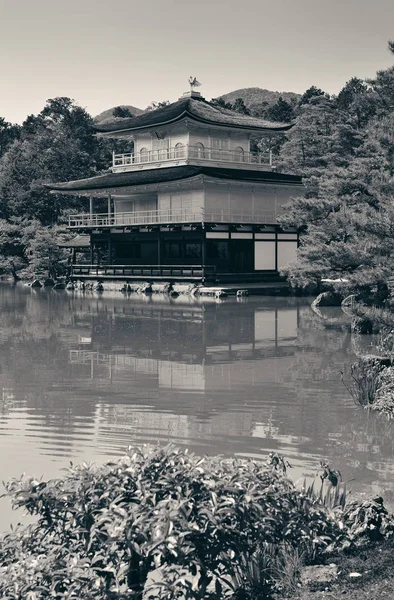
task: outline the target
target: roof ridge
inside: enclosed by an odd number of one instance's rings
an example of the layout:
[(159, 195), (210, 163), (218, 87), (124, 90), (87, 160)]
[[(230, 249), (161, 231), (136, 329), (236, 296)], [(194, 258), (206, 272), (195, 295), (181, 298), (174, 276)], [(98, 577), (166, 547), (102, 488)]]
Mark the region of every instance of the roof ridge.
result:
[(242, 114), (222, 107), (216, 106), (204, 98), (188, 97), (181, 98), (172, 103), (130, 118), (94, 125), (95, 132), (106, 135), (152, 128), (176, 122), (187, 116), (197, 121), (203, 122), (213, 126), (260, 131), (285, 131), (294, 126), (290, 123), (275, 123), (260, 118)]

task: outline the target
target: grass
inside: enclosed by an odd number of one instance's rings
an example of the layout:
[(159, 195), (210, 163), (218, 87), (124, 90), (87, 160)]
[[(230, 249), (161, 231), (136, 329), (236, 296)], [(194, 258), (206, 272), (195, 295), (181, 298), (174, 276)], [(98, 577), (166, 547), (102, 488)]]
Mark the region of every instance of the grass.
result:
[(290, 597), (298, 592), (304, 558), (304, 553), (303, 551), (288, 544), (282, 543), (272, 561), (271, 568), (271, 576), (276, 585), (277, 589), (281, 589), (283, 596), (290, 596)]
[[(385, 598), (394, 599), (394, 537), (390, 538), (378, 544), (373, 544), (362, 550), (356, 551), (350, 555), (342, 554), (335, 558), (330, 558), (329, 562), (338, 565), (338, 577), (336, 581), (328, 584), (311, 586), (311, 588), (299, 590), (296, 594), (291, 594), (286, 597), (301, 600), (337, 600), (341, 599), (352, 600), (381, 600)], [(362, 577), (354, 578), (349, 577), (350, 573), (360, 573)]]

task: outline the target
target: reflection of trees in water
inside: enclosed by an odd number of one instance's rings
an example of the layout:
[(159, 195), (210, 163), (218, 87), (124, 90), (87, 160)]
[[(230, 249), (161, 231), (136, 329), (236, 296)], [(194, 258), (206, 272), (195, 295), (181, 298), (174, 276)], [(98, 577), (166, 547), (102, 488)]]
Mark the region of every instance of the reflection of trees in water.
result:
[(331, 390), (333, 385), (338, 384), (338, 388), (342, 389), (341, 378), (341, 372), (346, 364), (354, 359), (351, 342), (351, 336), (349, 332), (327, 327), (310, 308), (302, 308), (300, 311), (296, 355), (285, 381), (291, 382), (296, 390), (301, 386), (301, 390), (305, 390), (302, 382), (307, 381), (313, 384), (312, 388), (320, 389), (328, 386)]
[(315, 313), (307, 307), (300, 309), (298, 334), (295, 355), (286, 372), (282, 373), (279, 382), (288, 386), (291, 407), (282, 401), (273, 405), (273, 421), (279, 424), (279, 435), (293, 435), (300, 453), (306, 455), (312, 454), (329, 458), (329, 462), (344, 473), (346, 479), (355, 477), (354, 488), (367, 484), (394, 480), (394, 447), (393, 424), (376, 414), (369, 414), (361, 408), (356, 406), (341, 381), (341, 370), (355, 359), (352, 347), (352, 338), (346, 327), (327, 327)]
[[(62, 331), (67, 341), (67, 333), (73, 325), (72, 298), (65, 294), (59, 295), (52, 291), (24, 289), (19, 286), (10, 286), (0, 285), (0, 362), (1, 366), (0, 377), (2, 388), (12, 390), (13, 398), (12, 409), (21, 408), (41, 416), (40, 426), (64, 433), (72, 430), (75, 418), (92, 415), (94, 411), (94, 403), (85, 398), (70, 392), (69, 380), (68, 347), (62, 340)], [(10, 401), (2, 403), (5, 413), (10, 415)]]
[(72, 302), (70, 297), (65, 295), (61, 296), (52, 291), (28, 289), (22, 290), (17, 286), (6, 286), (0, 286), (0, 344), (12, 341), (23, 341), (27, 340), (38, 341), (56, 336), (60, 329), (68, 327), (73, 324)]

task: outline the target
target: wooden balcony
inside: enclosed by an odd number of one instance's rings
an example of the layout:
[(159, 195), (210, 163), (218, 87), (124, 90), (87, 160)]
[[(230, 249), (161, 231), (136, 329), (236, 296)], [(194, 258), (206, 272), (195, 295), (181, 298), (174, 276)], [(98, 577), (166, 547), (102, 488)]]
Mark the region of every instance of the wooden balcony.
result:
[(169, 148), (154, 150), (142, 150), (137, 153), (113, 154), (112, 172), (118, 172), (139, 170), (145, 166), (151, 168), (158, 167), (171, 166), (181, 164), (204, 165), (220, 164), (224, 163), (226, 167), (231, 167), (260, 170), (266, 170), (271, 168), (273, 164), (272, 152), (264, 153), (256, 153), (244, 151), (240, 148), (230, 150), (194, 145), (185, 144)]
[(218, 211), (214, 212), (206, 211), (202, 208), (195, 211), (189, 210), (170, 211), (158, 210), (126, 212), (110, 214), (106, 213), (96, 214), (79, 214), (69, 216), (69, 227), (75, 229), (84, 229), (95, 228), (139, 226), (160, 224), (165, 225), (178, 224), (205, 223), (203, 222), (216, 223), (257, 224), (275, 224), (277, 214), (273, 210), (261, 211), (239, 211), (235, 212), (231, 211)]
[(167, 282), (193, 282), (214, 285), (220, 283), (226, 284), (235, 283), (240, 284), (240, 282), (253, 284), (257, 282), (271, 285), (275, 289), (282, 286), (288, 288), (285, 278), (279, 275), (277, 271), (258, 270), (250, 273), (244, 272), (220, 272), (215, 265), (141, 265), (101, 264), (72, 264), (70, 268), (69, 277), (73, 280), (90, 281), (94, 280), (126, 282), (130, 281)]
[(91, 279), (114, 280), (137, 280), (162, 281), (172, 280), (181, 281), (216, 281), (216, 267), (204, 265), (141, 265), (137, 266), (133, 265), (96, 265), (76, 264), (71, 266), (71, 279), (82, 279), (87, 280)]

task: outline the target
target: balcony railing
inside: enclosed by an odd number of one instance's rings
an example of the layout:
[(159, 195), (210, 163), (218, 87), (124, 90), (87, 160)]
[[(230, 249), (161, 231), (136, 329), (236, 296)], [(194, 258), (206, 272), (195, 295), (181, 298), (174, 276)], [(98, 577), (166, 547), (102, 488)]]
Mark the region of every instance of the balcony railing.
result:
[(212, 212), (201, 209), (196, 211), (182, 210), (177, 211), (157, 210), (126, 212), (110, 214), (106, 213), (100, 214), (85, 214), (71, 215), (69, 218), (69, 227), (75, 228), (119, 227), (153, 225), (158, 224), (166, 225), (169, 224), (201, 223), (205, 222), (216, 223), (253, 223), (270, 224), (275, 223), (277, 214), (273, 210), (261, 211), (239, 211), (235, 212), (231, 211), (218, 211)]
[(251, 164), (272, 166), (272, 152), (262, 153), (256, 153), (244, 151), (240, 149), (227, 150), (195, 145), (190, 145), (187, 144), (183, 145), (164, 149), (152, 150), (142, 150), (137, 153), (117, 154), (113, 154), (113, 168), (135, 165), (141, 165), (151, 163), (170, 161), (181, 159), (192, 159), (198, 161), (211, 161), (250, 165)]
[(109, 278), (122, 280), (126, 278), (135, 279), (147, 278), (150, 280), (174, 279), (184, 280), (205, 280), (216, 281), (216, 267), (212, 265), (130, 265), (78, 265), (76, 264), (71, 266), (71, 278), (92, 278), (97, 279), (104, 278)]

